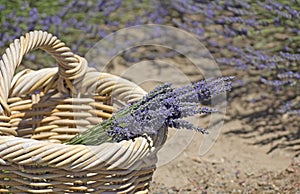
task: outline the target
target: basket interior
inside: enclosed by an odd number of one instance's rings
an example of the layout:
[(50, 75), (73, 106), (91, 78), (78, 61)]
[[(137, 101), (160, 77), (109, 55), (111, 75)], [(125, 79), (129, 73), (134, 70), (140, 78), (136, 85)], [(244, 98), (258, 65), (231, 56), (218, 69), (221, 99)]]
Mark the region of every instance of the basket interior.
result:
[(96, 96), (92, 97), (84, 96), (80, 98), (72, 98), (61, 94), (54, 90), (46, 94), (42, 92), (36, 92), (33, 94), (29, 94), (17, 97), (10, 97), (8, 100), (9, 107), (11, 108), (11, 115), (9, 119), (3, 118), (1, 124), (6, 126), (1, 127), (7, 127), (7, 130), (16, 131), (15, 136), (40, 140), (50, 140), (53, 142), (60, 142), (71, 138), (78, 133), (110, 117), (114, 109), (111, 103), (111, 97), (107, 95), (105, 96)]
[[(103, 94), (99, 90), (98, 86), (94, 84), (98, 81), (98, 76), (95, 75), (93, 84), (87, 86), (79, 93), (73, 94), (70, 89), (66, 92), (62, 92), (57, 89), (57, 84), (45, 92), (44, 84), (36, 88), (34, 85), (28, 86), (24, 84), (24, 78), (22, 81), (22, 77), (16, 76), (18, 78), (12, 88), (11, 94), (7, 100), (7, 102), (11, 111), (11, 115), (7, 116), (3, 114), (0, 114), (0, 135), (13, 135), (18, 137), (29, 138), (39, 140), (46, 140), (59, 143), (69, 139), (73, 137), (77, 134), (99, 123), (104, 119), (110, 118), (112, 114), (117, 108), (113, 106), (113, 99), (110, 92)], [(25, 77), (29, 77), (37, 75), (37, 72), (32, 71)], [(17, 94), (14, 93), (14, 89), (18, 90)], [(49, 77), (47, 81), (53, 79), (53, 77)], [(30, 89), (23, 89), (25, 86)]]

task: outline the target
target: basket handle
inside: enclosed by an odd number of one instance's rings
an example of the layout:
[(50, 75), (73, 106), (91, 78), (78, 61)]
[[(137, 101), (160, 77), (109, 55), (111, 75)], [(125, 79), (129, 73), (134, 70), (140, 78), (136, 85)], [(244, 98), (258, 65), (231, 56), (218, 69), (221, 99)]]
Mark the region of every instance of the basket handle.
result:
[(45, 51), (53, 57), (54, 57), (58, 64), (59, 68), (58, 75), (63, 78), (70, 80), (79, 79), (83, 77), (86, 71), (87, 67), (87, 63), (85, 59), (76, 55), (71, 52), (70, 48), (66, 47), (64, 43), (60, 41), (57, 37), (47, 32), (41, 31), (34, 31), (26, 33), (25, 37), (21, 36), (19, 39), (15, 39), (5, 51), (0, 61), (0, 114), (4, 113), (9, 116), (10, 112), (7, 102), (7, 98), (8, 98), (12, 80), (16, 69), (20, 64), (25, 54), (34, 49), (39, 48)]

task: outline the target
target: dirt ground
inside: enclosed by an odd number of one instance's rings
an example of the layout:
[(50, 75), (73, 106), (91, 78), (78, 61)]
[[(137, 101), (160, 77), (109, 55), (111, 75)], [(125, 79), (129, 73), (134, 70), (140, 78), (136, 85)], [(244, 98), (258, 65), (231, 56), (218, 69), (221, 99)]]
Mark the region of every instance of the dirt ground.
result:
[(203, 156), (199, 156), (198, 151), (201, 140), (201, 134), (196, 135), (191, 143), (181, 155), (164, 166), (159, 166), (154, 175), (151, 192), (156, 194), (163, 193), (300, 193), (300, 162), (299, 157), (294, 157), (294, 153), (282, 150), (277, 150), (270, 154), (266, 154), (270, 148), (270, 145), (260, 146), (262, 145), (252, 145), (253, 141), (250, 139), (246, 140), (235, 135), (227, 135), (226, 132), (239, 128), (245, 127), (237, 120), (232, 120), (223, 125), (222, 132), (213, 147)]

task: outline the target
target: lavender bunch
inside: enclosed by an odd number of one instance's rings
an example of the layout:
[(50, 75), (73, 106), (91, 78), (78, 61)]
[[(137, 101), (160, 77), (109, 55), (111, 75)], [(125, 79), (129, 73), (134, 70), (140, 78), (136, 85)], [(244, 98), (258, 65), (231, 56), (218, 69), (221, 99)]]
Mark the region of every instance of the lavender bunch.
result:
[(224, 78), (212, 79), (208, 81), (204, 80), (178, 88), (173, 87), (171, 84), (167, 83), (159, 86), (135, 103), (125, 107), (114, 113), (112, 117), (109, 119), (76, 136), (67, 142), (67, 144), (99, 145), (105, 142), (118, 142), (122, 140), (128, 140), (140, 136), (144, 134), (153, 135), (157, 134), (159, 130), (162, 130), (167, 127), (173, 127), (179, 129), (183, 128), (191, 130), (195, 130), (204, 134), (208, 133), (208, 131), (192, 124), (182, 118), (199, 114), (209, 114), (218, 111), (214, 109), (204, 106), (200, 108), (200, 104), (209, 100), (213, 97), (231, 89), (231, 81), (234, 77), (222, 77)]

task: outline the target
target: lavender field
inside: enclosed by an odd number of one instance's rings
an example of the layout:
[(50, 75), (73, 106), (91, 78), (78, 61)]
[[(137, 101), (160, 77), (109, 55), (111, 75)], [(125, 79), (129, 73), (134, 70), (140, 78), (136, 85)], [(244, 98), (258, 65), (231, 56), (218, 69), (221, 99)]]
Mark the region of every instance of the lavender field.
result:
[[(207, 154), (201, 157), (196, 154), (202, 134), (196, 134), (185, 151), (173, 160), (157, 169), (151, 187), (151, 193), (300, 193), (300, 33), (300, 2), (296, 0), (266, 0), (262, 1), (246, 0), (168, 0), (164, 1), (154, 0), (97, 0), (13, 1), (0, 0), (0, 50), (2, 54), (13, 40), (32, 30), (45, 30), (55, 35), (65, 42), (74, 53), (84, 57), (99, 41), (119, 30), (138, 25), (155, 24), (170, 26), (189, 33), (207, 48), (223, 76), (235, 76), (232, 90), (227, 93), (227, 100), (225, 122), (217, 142)], [(191, 81), (197, 81), (206, 77), (194, 71), (192, 61), (174, 49), (160, 46), (155, 45), (141, 45), (127, 49), (115, 56), (103, 70), (120, 76), (133, 65), (141, 62), (158, 60), (167, 63), (176, 63), (179, 70)], [(27, 54), (19, 71), (26, 68), (37, 69), (56, 66), (55, 61), (45, 53), (37, 51)], [(157, 74), (168, 71), (164, 66), (159, 66)], [(137, 74), (124, 76), (129, 79)], [(208, 117), (203, 122), (208, 124)], [(173, 73), (165, 74), (171, 77)], [(98, 65), (91, 62), (92, 66)]]

